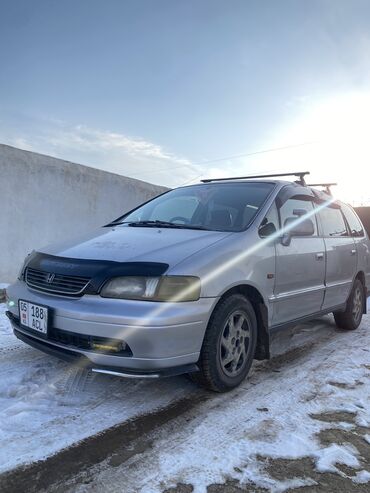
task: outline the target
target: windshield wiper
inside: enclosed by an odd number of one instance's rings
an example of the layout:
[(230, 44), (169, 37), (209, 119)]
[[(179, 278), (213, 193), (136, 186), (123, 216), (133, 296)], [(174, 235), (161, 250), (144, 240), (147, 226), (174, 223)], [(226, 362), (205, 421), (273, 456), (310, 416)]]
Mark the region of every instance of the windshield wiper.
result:
[(192, 229), (207, 230), (208, 228), (201, 226), (186, 224), (172, 223), (172, 222), (156, 220), (146, 220), (142, 221), (136, 221), (132, 222), (122, 223), (120, 224), (128, 224), (128, 226), (137, 227), (143, 226), (144, 227), (161, 227), (181, 229)]
[(176, 227), (178, 226), (174, 223), (169, 222), (165, 221), (155, 220), (141, 220), (143, 221), (139, 221), (127, 222), (128, 226), (134, 226), (132, 227), (139, 226), (158, 227), (158, 226), (165, 227)]
[(103, 226), (106, 227), (111, 227), (124, 224), (122, 221), (117, 221), (119, 222), (112, 222), (105, 225)]
[(165, 227), (175, 227), (182, 226), (175, 223), (173, 223), (164, 221), (160, 221), (156, 220), (157, 221), (148, 220), (145, 220), (141, 221), (118, 221), (107, 224), (106, 227), (110, 227), (125, 224), (129, 226), (139, 226), (156, 227), (160, 226)]

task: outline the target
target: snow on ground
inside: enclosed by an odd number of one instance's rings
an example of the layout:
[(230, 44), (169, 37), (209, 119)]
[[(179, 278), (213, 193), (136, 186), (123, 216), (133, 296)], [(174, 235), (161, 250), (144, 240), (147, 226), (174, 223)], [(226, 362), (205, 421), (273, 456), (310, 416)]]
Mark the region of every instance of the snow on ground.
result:
[(122, 478), (125, 478), (125, 492), (158, 493), (179, 483), (192, 484), (194, 493), (206, 493), (208, 484), (224, 483), (226, 479), (234, 479), (243, 483), (253, 483), (275, 493), (314, 483), (302, 469), (302, 478), (281, 481), (274, 479), (267, 474), (259, 457), (277, 459), (295, 459), (309, 456), (313, 459), (318, 472), (334, 472), (344, 477), (339, 465), (344, 465), (358, 470), (354, 476), (349, 476), (353, 483), (366, 483), (370, 481), (370, 472), (363, 469), (359, 451), (351, 443), (332, 443), (326, 446), (321, 443), (316, 435), (324, 429), (351, 430), (357, 426), (370, 427), (370, 316), (366, 316), (357, 332), (339, 332), (328, 317), (327, 327), (332, 331), (332, 336), (323, 340), (298, 358), (291, 361), (282, 359), (278, 367), (270, 366), (270, 371), (265, 371), (269, 363), (257, 364), (248, 381), (240, 388), (226, 395), (219, 395), (203, 404), (189, 424), (173, 429), (170, 438), (167, 433), (157, 439), (149, 450), (120, 467), (103, 469), (89, 485), (74, 486), (73, 491), (80, 492), (97, 491), (104, 487), (112, 493), (122, 491)]
[[(121, 466), (100, 471), (91, 485), (72, 486), (75, 491), (122, 491), (122, 478), (125, 477), (125, 492), (155, 493), (180, 482), (192, 484), (196, 493), (205, 492), (208, 484), (225, 482), (225, 478), (234, 478), (242, 482), (252, 482), (274, 492), (313, 483), (310, 479), (299, 478), (281, 481), (269, 477), (257, 457), (284, 458), (298, 458), (308, 456), (314, 459), (318, 472), (332, 471), (342, 474), (337, 464), (344, 464), (357, 470), (353, 483), (370, 482), (370, 472), (361, 468), (361, 458), (357, 449), (350, 443), (333, 443), (324, 447), (317, 438), (318, 431), (335, 427), (344, 430), (370, 426), (370, 316), (366, 316), (357, 332), (340, 332), (335, 329), (331, 318), (327, 317), (323, 321), (304, 325), (290, 332), (278, 351), (282, 352), (303, 345), (308, 348), (293, 358), (288, 355), (274, 361), (256, 363), (249, 379), (231, 393), (213, 396), (197, 408), (195, 417), (188, 422), (184, 420), (178, 428), (172, 428), (171, 433), (159, 434), (150, 448)], [(0, 472), (24, 463), (44, 458), (77, 441), (130, 418), (165, 406), (183, 397), (199, 394), (199, 389), (182, 377), (152, 381), (125, 380), (82, 371), (25, 345), (15, 338), (5, 317), (5, 303), (0, 305)], [(316, 418), (324, 413), (341, 413), (339, 421)]]
[(15, 338), (5, 314), (6, 306), (4, 302), (0, 305), (0, 472), (30, 461), (41, 459), (77, 441), (130, 418), (162, 407), (196, 390), (193, 385), (183, 377), (154, 381), (127, 380), (95, 374), (79, 369), (30, 347)]

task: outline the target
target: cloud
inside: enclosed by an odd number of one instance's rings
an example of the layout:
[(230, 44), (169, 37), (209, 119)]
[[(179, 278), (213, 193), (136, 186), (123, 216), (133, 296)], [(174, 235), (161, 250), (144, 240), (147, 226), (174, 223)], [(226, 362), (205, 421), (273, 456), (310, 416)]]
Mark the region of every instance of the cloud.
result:
[(178, 156), (166, 150), (162, 146), (138, 137), (133, 137), (114, 132), (96, 129), (83, 125), (72, 126), (62, 122), (53, 120), (48, 122), (48, 125), (43, 124), (40, 129), (19, 129), (5, 133), (0, 131), (0, 138), (1, 142), (24, 149), (54, 156), (59, 158), (147, 181), (171, 187), (191, 182), (202, 173), (199, 167), (193, 166), (189, 160)]
[(115, 132), (102, 130), (83, 125), (69, 125), (62, 121), (49, 119), (45, 121), (35, 120), (19, 125), (2, 127), (0, 121), (0, 142), (24, 149), (45, 154), (78, 163), (165, 186), (173, 187), (196, 183), (202, 178), (232, 176), (238, 174), (247, 174), (248, 167), (240, 159), (236, 159), (214, 163), (208, 161), (193, 163), (188, 159), (170, 152), (162, 146), (139, 137), (133, 137)]
[[(70, 125), (57, 120), (43, 120), (17, 121), (13, 126), (0, 120), (0, 142), (82, 164), (161, 185), (172, 187), (196, 183), (202, 178), (212, 178), (249, 175), (273, 172), (287, 172), (310, 169), (312, 181), (337, 181), (341, 184), (336, 190), (339, 197), (356, 204), (370, 201), (368, 184), (370, 179), (369, 165), (370, 153), (367, 142), (367, 130), (370, 125), (370, 92), (357, 92), (333, 95), (320, 101), (304, 98), (295, 104), (301, 107), (295, 118), (282, 123), (263, 140), (250, 149), (244, 149), (255, 155), (235, 157), (219, 160), (225, 156), (209, 156), (210, 160), (193, 162), (185, 157), (176, 155), (164, 147), (143, 138), (130, 136), (116, 132), (98, 129), (83, 125)], [(255, 153), (274, 148), (276, 152)]]
[(99, 149), (108, 151), (119, 150), (132, 156), (139, 157), (146, 157), (164, 160), (171, 162), (174, 161), (190, 165), (189, 161), (184, 159), (180, 159), (173, 155), (164, 151), (162, 147), (139, 138), (128, 137), (118, 133), (97, 130), (82, 125), (78, 125), (71, 128), (67, 128), (61, 131), (51, 139), (51, 143), (56, 146), (82, 149), (89, 150), (95, 150)]
[(115, 132), (97, 129), (84, 125), (78, 125), (72, 126), (58, 120), (43, 121), (39, 121), (24, 128), (18, 126), (5, 132), (0, 128), (0, 141), (24, 149), (50, 155), (63, 159), (161, 185), (173, 187), (195, 183), (199, 182), (201, 178), (214, 178), (244, 174), (248, 174), (248, 167), (252, 173), (257, 173), (258, 169), (250, 168), (244, 159), (221, 160), (223, 162), (201, 161), (194, 164), (189, 159), (175, 155), (160, 145), (146, 140), (142, 138), (129, 136)]

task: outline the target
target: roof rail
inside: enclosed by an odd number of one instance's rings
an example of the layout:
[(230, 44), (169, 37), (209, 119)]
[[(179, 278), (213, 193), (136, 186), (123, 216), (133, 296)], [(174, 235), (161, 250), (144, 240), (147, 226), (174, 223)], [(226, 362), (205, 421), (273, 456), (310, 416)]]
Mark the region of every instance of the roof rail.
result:
[(306, 183), (304, 177), (310, 173), (308, 170), (303, 172), (284, 173), (276, 174), (271, 174), (257, 175), (249, 176), (229, 177), (225, 178), (205, 179), (201, 180), (201, 182), (206, 183), (218, 181), (239, 180), (244, 179), (267, 178), (283, 177), (292, 176), (298, 177), (297, 183), (306, 186)]
[(306, 186), (313, 187), (322, 187), (326, 189), (325, 191), (330, 195), (332, 195), (331, 188), (332, 186), (336, 186), (339, 184), (332, 182), (334, 183), (323, 183), (309, 184)]

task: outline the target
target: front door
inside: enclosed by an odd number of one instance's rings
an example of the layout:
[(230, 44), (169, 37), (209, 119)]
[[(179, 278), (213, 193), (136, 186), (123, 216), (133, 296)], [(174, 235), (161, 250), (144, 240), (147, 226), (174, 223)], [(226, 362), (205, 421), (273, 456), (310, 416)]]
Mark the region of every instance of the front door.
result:
[(314, 232), (313, 236), (298, 237), (292, 236), (290, 244), (286, 247), (278, 240), (276, 247), (276, 278), (274, 295), (271, 300), (273, 304), (273, 326), (295, 320), (319, 312), (323, 303), (325, 288), (325, 247), (324, 240), (318, 236), (317, 222), (314, 213), (314, 206), (311, 200), (303, 200), (295, 198), (290, 198), (280, 207), (280, 225), (284, 226), (293, 218), (297, 219), (297, 213), (302, 216), (304, 209), (314, 224)]

